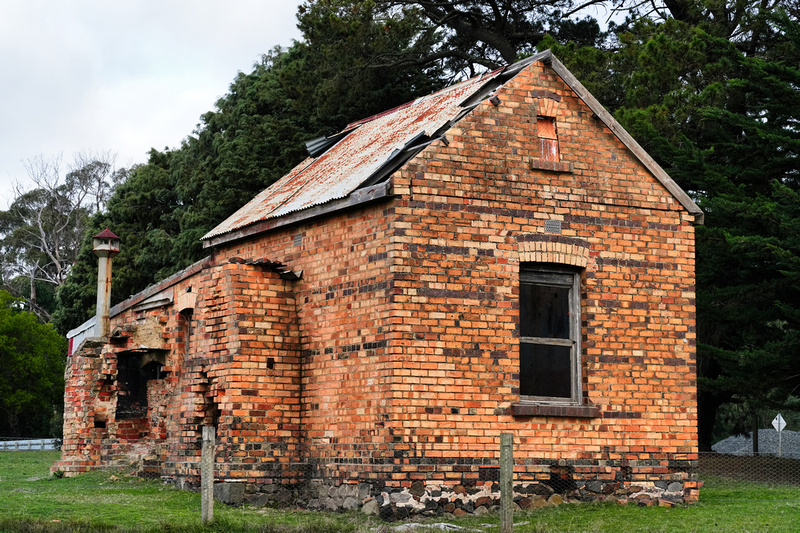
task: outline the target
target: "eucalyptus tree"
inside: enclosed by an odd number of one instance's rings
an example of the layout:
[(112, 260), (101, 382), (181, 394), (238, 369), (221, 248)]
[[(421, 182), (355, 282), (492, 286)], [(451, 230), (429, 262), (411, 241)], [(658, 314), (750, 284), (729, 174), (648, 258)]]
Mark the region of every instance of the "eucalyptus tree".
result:
[[(69, 166), (65, 166), (60, 156), (50, 158), (38, 157), (27, 161), (26, 166), (31, 187), (27, 189), (19, 185), (15, 189), (15, 196), (7, 210), (0, 212), (0, 278), (5, 289), (16, 295), (25, 297), (31, 310), (44, 320), (48, 320), (54, 304), (53, 294), (64, 282), (77, 257), (80, 244), (91, 214), (103, 209), (111, 190), (124, 177), (124, 172), (113, 170), (113, 160), (107, 155), (97, 157), (79, 153)], [(47, 297), (42, 300), (39, 296), (43, 291)]]

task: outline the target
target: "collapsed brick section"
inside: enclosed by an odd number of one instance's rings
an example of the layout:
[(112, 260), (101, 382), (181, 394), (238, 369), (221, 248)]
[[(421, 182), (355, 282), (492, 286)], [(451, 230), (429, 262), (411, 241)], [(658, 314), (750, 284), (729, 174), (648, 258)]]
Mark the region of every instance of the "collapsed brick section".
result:
[[(391, 197), (224, 244), (201, 267), (161, 285), (162, 305), (155, 296), (125, 307), (112, 317), (111, 337), (84, 343), (68, 362), (63, 459), (55, 466), (70, 475), (92, 468), (135, 462), (186, 487), (197, 485), (201, 426), (216, 425), (218, 480), (243, 483), (248, 494), (274, 493), (271, 484), (308, 487), (308, 483), (369, 484), (372, 492), (408, 489), (415, 483), (448, 487), (482, 485), (482, 469), (495, 463), (502, 431), (515, 433), (515, 457), (525, 457), (530, 483), (549, 480), (561, 465), (575, 465), (573, 476), (583, 485), (592, 479), (624, 487), (639, 483), (682, 482), (687, 500), (697, 498), (697, 484), (688, 479), (696, 454), (696, 412), (693, 217), (551, 69), (536, 62), (499, 89), (497, 104), (486, 101), (391, 176)], [(569, 406), (524, 401), (520, 396), (519, 303), (521, 263), (564, 264), (580, 269), (581, 402)], [(124, 357), (161, 365), (146, 385), (146, 417), (120, 419), (116, 414), (120, 399), (119, 360)], [(537, 108), (555, 119), (560, 162), (541, 160), (536, 126)], [(619, 477), (634, 465), (636, 477)]]
[[(258, 265), (232, 261), (208, 267), (196, 275), (180, 280), (168, 289), (176, 296), (172, 305), (142, 310), (135, 306), (115, 317), (113, 323), (118, 332), (133, 332), (130, 336), (119, 334), (104, 345), (91, 341), (70, 358), (67, 373), (68, 386), (63, 457), (57, 466), (69, 474), (92, 467), (157, 461), (161, 465), (159, 474), (179, 478), (196, 476), (198, 444), (203, 424), (218, 427), (220, 448), (230, 459), (220, 475), (235, 478), (252, 469), (255, 456), (269, 459), (268, 454), (252, 447), (266, 448), (277, 442), (284, 444), (299, 440), (299, 343), (294, 296), (287, 280)], [(119, 417), (119, 357), (136, 357), (141, 362), (152, 354), (165, 354), (160, 376), (146, 381), (147, 415), (141, 418)], [(158, 335), (148, 334), (155, 325)]]

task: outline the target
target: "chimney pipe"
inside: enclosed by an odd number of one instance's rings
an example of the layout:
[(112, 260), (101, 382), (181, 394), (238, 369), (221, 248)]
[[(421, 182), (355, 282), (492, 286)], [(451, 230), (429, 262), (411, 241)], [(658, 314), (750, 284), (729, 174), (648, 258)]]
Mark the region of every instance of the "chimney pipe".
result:
[(107, 228), (104, 231), (93, 237), (93, 250), (98, 257), (98, 281), (96, 310), (97, 318), (95, 329), (97, 336), (104, 337), (108, 336), (110, 328), (110, 300), (112, 265), (112, 258), (120, 252), (120, 238)]

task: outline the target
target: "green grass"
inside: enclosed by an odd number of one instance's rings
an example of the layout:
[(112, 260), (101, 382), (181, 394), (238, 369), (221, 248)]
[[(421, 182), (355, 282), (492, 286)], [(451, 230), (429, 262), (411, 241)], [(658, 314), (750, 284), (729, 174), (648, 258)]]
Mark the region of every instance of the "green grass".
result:
[(128, 532), (172, 531), (177, 533), (190, 532), (256, 531), (271, 532), (318, 532), (361, 531), (369, 523), (366, 518), (307, 512), (288, 512), (242, 507), (230, 507), (217, 503), (214, 508), (214, 524), (203, 526), (200, 519), (200, 497), (198, 493), (178, 490), (157, 480), (149, 481), (130, 476), (125, 472), (96, 471), (70, 478), (57, 478), (50, 475), (49, 468), (59, 457), (59, 452), (26, 452), (0, 452), (0, 532), (28, 531), (32, 532), (101, 531)]
[[(200, 494), (175, 489), (158, 481), (142, 481), (123, 472), (94, 472), (71, 478), (58, 479), (50, 475), (49, 467), (58, 457), (58, 452), (1, 452), (0, 457), (0, 532), (60, 533), (73, 532), (148, 532), (199, 533), (226, 532), (303, 533), (388, 531), (389, 525), (357, 513), (335, 514), (250, 508), (246, 507), (234, 508), (217, 503), (214, 509), (215, 521), (207, 526), (200, 523)], [(514, 533), (588, 532), (797, 532), (800, 528), (800, 488), (751, 482), (732, 482), (717, 478), (707, 479), (698, 504), (673, 508), (639, 507), (634, 505), (598, 504), (568, 505), (516, 514)], [(499, 518), (495, 515), (454, 519), (435, 518), (431, 522), (448, 522), (479, 531), (499, 531)]]
[[(800, 530), (800, 487), (778, 487), (760, 483), (731, 483), (717, 479), (709, 480), (701, 492), (701, 500), (698, 504), (679, 506), (674, 508), (626, 506), (615, 504), (590, 504), (564, 505), (515, 516), (515, 523), (524, 522), (529, 524), (515, 527), (514, 531), (543, 533), (558, 532), (606, 532), (610, 533), (633, 532), (651, 533), (664, 532), (780, 532), (795, 533)], [(464, 521), (458, 525), (467, 525)]]

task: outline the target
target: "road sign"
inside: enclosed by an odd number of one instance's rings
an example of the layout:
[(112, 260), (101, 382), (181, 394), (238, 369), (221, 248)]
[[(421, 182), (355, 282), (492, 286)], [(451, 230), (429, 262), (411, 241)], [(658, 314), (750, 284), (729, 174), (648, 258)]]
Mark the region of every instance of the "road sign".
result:
[(772, 422), (773, 427), (780, 433), (786, 427), (786, 423), (784, 419), (782, 418), (781, 414), (778, 414)]
[(785, 421), (779, 413), (772, 422), (773, 427), (777, 430), (778, 434), (778, 443), (777, 456), (781, 458), (782, 452), (782, 431), (786, 425)]

